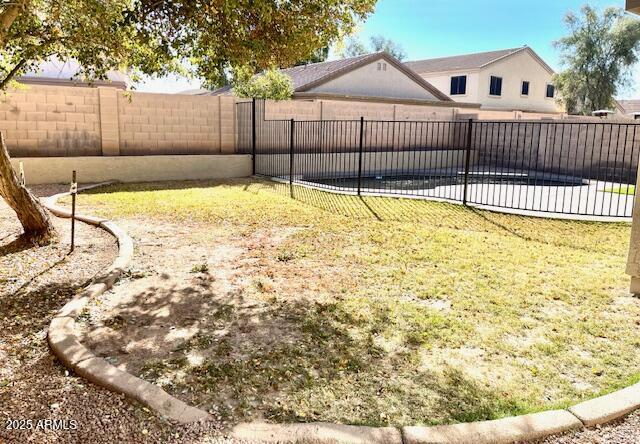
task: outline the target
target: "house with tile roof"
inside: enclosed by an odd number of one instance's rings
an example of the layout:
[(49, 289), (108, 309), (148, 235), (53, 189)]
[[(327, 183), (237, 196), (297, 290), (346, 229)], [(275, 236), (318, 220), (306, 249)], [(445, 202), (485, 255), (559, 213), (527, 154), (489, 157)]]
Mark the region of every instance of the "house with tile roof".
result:
[(640, 118), (640, 100), (636, 99), (624, 99), (620, 100), (615, 100), (615, 110), (618, 114), (636, 119)]
[(405, 64), (425, 80), (455, 101), (479, 103), (483, 109), (540, 112), (562, 112), (562, 108), (557, 100), (555, 88), (552, 82), (553, 69), (530, 48), (524, 47), (407, 62)]
[[(392, 101), (396, 103), (428, 103), (453, 105), (454, 103), (447, 95), (432, 85), (404, 64), (387, 53), (380, 52), (350, 58), (303, 65), (280, 70), (291, 77), (294, 88), (294, 99), (314, 99), (323, 98), (337, 100), (361, 100)], [(210, 92), (200, 91), (191, 91), (184, 93), (217, 95), (233, 93), (231, 86), (226, 86)]]

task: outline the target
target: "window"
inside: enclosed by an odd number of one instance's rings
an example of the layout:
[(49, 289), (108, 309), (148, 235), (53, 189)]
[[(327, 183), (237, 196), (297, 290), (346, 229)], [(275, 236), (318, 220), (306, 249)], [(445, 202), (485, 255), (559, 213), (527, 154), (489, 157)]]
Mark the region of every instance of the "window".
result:
[(549, 98), (554, 98), (555, 94), (555, 89), (554, 85), (548, 84), (547, 83), (546, 93), (546, 97)]
[(455, 76), (451, 77), (451, 84), (450, 95), (462, 95), (466, 94), (466, 84), (467, 76), (466, 75), (462, 76)]
[(377, 63), (377, 70), (380, 71), (386, 71), (387, 69), (387, 64), (382, 62), (378, 62), (380, 63)]
[(521, 95), (526, 96), (530, 95), (529, 94), (529, 85), (530, 85), (529, 81), (523, 81), (522, 84), (521, 91)]
[(501, 77), (491, 76), (490, 81), (490, 95), (497, 96), (501, 96), (502, 86), (502, 79)]

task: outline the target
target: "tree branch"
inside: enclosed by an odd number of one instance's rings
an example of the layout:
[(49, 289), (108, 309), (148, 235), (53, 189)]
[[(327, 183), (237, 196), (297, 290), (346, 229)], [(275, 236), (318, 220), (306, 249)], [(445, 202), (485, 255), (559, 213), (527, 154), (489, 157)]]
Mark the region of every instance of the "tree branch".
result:
[(16, 20), (19, 15), (21, 11), (26, 5), (26, 0), (21, 1), (10, 5), (0, 14), (0, 47), (4, 47), (5, 43), (5, 39), (6, 35), (14, 21)]
[(22, 59), (18, 64), (14, 66), (14, 67), (0, 83), (0, 90), (3, 90), (19, 70), (25, 65), (27, 61), (26, 59)]

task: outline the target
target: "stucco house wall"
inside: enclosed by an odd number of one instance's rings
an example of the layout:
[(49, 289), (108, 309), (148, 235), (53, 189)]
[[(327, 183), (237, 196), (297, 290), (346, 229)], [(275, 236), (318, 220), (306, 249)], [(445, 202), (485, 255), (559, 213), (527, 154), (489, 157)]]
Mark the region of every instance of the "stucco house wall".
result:
[[(434, 86), (457, 102), (480, 103), (478, 94), (480, 73), (477, 71), (452, 71), (429, 74), (420, 74), (422, 77)], [(451, 95), (451, 78), (455, 76), (460, 76), (463, 75), (467, 75), (466, 90), (466, 94), (456, 95)]]
[[(420, 76), (457, 102), (480, 103), (483, 109), (492, 110), (515, 110), (550, 113), (563, 112), (562, 108), (555, 99), (546, 98), (546, 90), (547, 84), (552, 84), (552, 75), (529, 51), (525, 50), (509, 56), (490, 64), (483, 68), (440, 72), (417, 72)], [(467, 75), (466, 95), (450, 95), (451, 76)], [(502, 96), (491, 96), (490, 94), (490, 76), (502, 77)], [(529, 96), (521, 95), (522, 81), (529, 81)]]
[[(480, 71), (479, 79), (478, 102), (488, 109), (514, 109), (544, 112), (561, 112), (562, 109), (555, 99), (546, 98), (546, 89), (548, 84), (552, 84), (552, 75), (530, 54), (526, 51), (522, 51), (486, 67)], [(498, 97), (489, 95), (491, 76), (502, 77), (502, 95)], [(529, 96), (521, 96), (522, 81), (529, 81)]]
[[(383, 59), (378, 59), (369, 64), (358, 68), (309, 90), (311, 92), (380, 97), (406, 98), (432, 100), (440, 100), (402, 72)], [(378, 65), (383, 63), (386, 69), (382, 67)]]

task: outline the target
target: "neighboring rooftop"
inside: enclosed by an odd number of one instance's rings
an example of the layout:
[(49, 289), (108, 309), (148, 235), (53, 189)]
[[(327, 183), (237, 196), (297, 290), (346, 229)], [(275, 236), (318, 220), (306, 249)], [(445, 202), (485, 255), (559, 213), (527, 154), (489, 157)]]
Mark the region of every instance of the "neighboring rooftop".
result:
[(334, 78), (336, 73), (344, 73), (349, 71), (360, 65), (362, 61), (367, 61), (378, 57), (379, 53), (374, 53), (343, 59), (301, 65), (281, 70), (284, 73), (288, 74), (292, 79), (295, 91), (307, 89), (308, 85), (317, 83), (321, 80), (329, 80), (329, 78)]
[(484, 52), (461, 55), (404, 62), (409, 68), (421, 74), (433, 72), (456, 71), (461, 70), (480, 69), (505, 58), (524, 51), (528, 51), (543, 64), (548, 71), (554, 72), (532, 49), (527, 46), (522, 47)]
[(123, 89), (127, 89), (130, 79), (126, 74), (119, 71), (108, 71), (106, 80), (96, 80), (88, 81), (78, 78), (80, 67), (79, 63), (74, 60), (63, 61), (56, 59), (52, 59), (43, 62), (35, 69), (15, 79), (21, 83), (36, 84), (60, 85), (75, 86), (110, 86)]
[(636, 99), (632, 100), (617, 100), (617, 102), (622, 109), (625, 114), (631, 114), (640, 112), (640, 99)]
[[(296, 93), (307, 92), (315, 87), (348, 73), (360, 67), (368, 64), (376, 60), (383, 59), (401, 71), (439, 100), (444, 101), (452, 101), (448, 96), (423, 79), (415, 72), (401, 62), (385, 52), (378, 52), (354, 57), (346, 59), (334, 60), (297, 66), (280, 70), (290, 76)], [(225, 86), (208, 93), (212, 95), (231, 94), (231, 86)], [(182, 92), (187, 95), (190, 92)]]
[[(181, 91), (176, 93), (176, 94), (187, 95), (209, 95), (213, 92), (212, 91), (202, 88), (196, 88), (198, 89), (193, 89)], [(214, 92), (217, 91), (216, 89)]]

